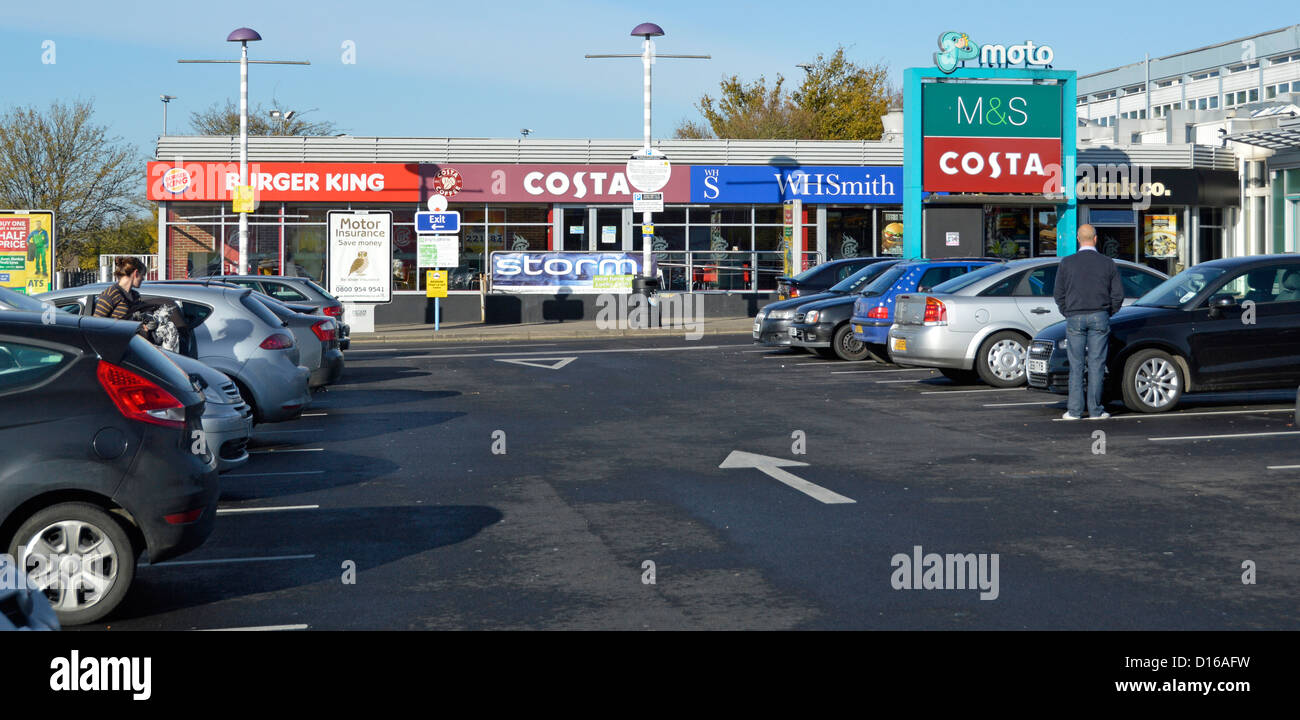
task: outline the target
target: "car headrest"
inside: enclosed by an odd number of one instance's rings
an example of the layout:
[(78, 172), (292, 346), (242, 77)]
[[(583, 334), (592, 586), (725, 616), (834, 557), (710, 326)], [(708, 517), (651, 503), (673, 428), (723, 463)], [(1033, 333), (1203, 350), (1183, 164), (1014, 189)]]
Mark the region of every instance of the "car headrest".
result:
[(1300, 290), (1300, 270), (1288, 270), (1284, 276), (1282, 282), (1282, 286), (1285, 290), (1292, 291)]

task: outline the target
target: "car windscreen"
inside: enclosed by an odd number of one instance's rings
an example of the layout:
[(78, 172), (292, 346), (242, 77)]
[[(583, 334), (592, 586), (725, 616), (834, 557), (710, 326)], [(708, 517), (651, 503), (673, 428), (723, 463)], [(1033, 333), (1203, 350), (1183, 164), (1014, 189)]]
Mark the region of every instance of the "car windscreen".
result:
[(996, 263), (982, 267), (970, 272), (950, 279), (936, 285), (930, 290), (934, 293), (953, 293), (980, 281), (998, 274), (1008, 269), (1008, 265), (1001, 263)]
[(859, 270), (830, 288), (829, 291), (847, 293), (857, 291), (890, 267), (893, 263), (886, 261), (882, 261), (867, 266)]
[(240, 298), (241, 304), (261, 320), (271, 327), (277, 328), (284, 327), (285, 323), (279, 318), (250, 291), (244, 293)]
[(868, 297), (881, 295), (886, 292), (893, 286), (895, 282), (905, 274), (908, 267), (902, 264), (898, 264), (891, 267), (873, 280), (863, 289), (861, 294)]
[(1179, 307), (1190, 300), (1225, 273), (1225, 269), (1218, 267), (1192, 267), (1166, 280), (1141, 297), (1133, 304), (1145, 307)]

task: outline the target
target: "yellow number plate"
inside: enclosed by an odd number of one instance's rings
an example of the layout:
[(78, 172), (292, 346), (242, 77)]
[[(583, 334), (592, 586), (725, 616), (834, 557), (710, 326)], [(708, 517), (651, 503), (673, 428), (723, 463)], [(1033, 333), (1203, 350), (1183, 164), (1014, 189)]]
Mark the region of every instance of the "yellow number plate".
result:
[(897, 351), (907, 351), (907, 343), (905, 338), (899, 338), (895, 337), (897, 338), (892, 338), (892, 350)]

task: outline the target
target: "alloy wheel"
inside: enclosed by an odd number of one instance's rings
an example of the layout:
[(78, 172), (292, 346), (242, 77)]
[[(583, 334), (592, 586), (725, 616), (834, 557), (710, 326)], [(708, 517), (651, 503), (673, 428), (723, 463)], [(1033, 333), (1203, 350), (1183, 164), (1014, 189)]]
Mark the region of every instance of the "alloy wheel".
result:
[(1162, 358), (1150, 358), (1141, 363), (1134, 376), (1134, 385), (1137, 393), (1143, 402), (1154, 408), (1164, 407), (1174, 400), (1179, 390), (1179, 379), (1177, 371), (1170, 362)]

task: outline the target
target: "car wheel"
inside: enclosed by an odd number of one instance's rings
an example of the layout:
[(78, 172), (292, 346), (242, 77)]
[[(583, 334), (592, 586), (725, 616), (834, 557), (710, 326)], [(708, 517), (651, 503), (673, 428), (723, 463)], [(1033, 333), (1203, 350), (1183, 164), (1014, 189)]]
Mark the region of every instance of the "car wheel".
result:
[(851, 326), (846, 323), (838, 328), (833, 335), (832, 346), (835, 356), (842, 360), (849, 361), (860, 361), (866, 359), (869, 353), (866, 344), (854, 337)]
[(251, 411), (254, 424), (259, 424), (264, 422), (262, 414), (259, 407), (251, 393), (245, 384), (239, 380), (232, 377), (232, 381), (235, 382), (237, 388), (243, 400), (249, 407)]
[(93, 622), (114, 610), (127, 593), (134, 578), (136, 551), (124, 528), (104, 510), (90, 503), (70, 502), (44, 508), (33, 515), (19, 527), (9, 545), (9, 552), (48, 598), (62, 625), (75, 625)]
[(1124, 403), (1129, 409), (1139, 412), (1150, 413), (1166, 411), (1176, 406), (1180, 399), (1185, 386), (1185, 379), (1180, 365), (1170, 354), (1152, 349), (1137, 352), (1127, 360), (1124, 371), (1122, 393)]
[(1013, 331), (1001, 331), (993, 334), (982, 343), (975, 359), (975, 366), (979, 379), (991, 386), (999, 388), (1009, 388), (1025, 384), (1027, 380), (1025, 371), (1028, 341), (1024, 336)]
[(837, 359), (837, 358), (834, 348), (822, 348), (808, 348), (814, 353), (820, 357), (829, 360)]
[(946, 378), (958, 384), (972, 384), (979, 380), (979, 376), (976, 371), (950, 368), (939, 368), (940, 373)]

